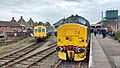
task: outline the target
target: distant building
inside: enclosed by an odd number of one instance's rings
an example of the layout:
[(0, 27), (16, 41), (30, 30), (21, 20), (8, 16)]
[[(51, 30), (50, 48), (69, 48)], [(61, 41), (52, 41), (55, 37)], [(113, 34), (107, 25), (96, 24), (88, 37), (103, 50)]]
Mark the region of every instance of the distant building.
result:
[(106, 22), (106, 24), (110, 26), (114, 29), (117, 30), (119, 28), (118, 23), (118, 10), (107, 10), (105, 14), (106, 18), (105, 16)]
[(30, 19), (27, 23), (29, 24), (30, 29), (33, 29), (35, 24), (33, 20), (32, 19), (31, 17)]
[(62, 19), (57, 22), (52, 25), (56, 28), (64, 23), (65, 19)]
[(29, 23), (28, 23), (24, 20), (22, 16), (21, 17), (18, 21), (18, 22), (23, 28), (21, 29), (26, 29), (30, 27)]
[(17, 23), (16, 20), (15, 21), (13, 16), (11, 21), (0, 21), (0, 31), (2, 32), (3, 31), (8, 32), (21, 31), (22, 30), (22, 26), (21, 28), (20, 24)]
[(118, 29), (120, 29), (120, 16), (118, 16)]
[(34, 26), (34, 22), (31, 17), (30, 19), (27, 23), (31, 26)]
[(118, 21), (117, 23), (117, 19), (111, 19), (107, 20), (108, 25), (111, 26), (113, 27), (111, 28), (117, 29), (118, 28), (117, 25)]
[(102, 28), (102, 24), (100, 23), (96, 23), (98, 24), (91, 24), (91, 27), (94, 28)]

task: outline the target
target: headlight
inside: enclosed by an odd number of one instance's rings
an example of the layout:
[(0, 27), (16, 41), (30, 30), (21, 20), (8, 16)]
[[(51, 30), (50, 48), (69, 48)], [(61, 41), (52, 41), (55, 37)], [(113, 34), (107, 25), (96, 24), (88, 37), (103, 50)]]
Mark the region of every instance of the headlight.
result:
[(66, 32), (63, 33), (66, 34)]
[(63, 47), (57, 47), (56, 50), (59, 51), (63, 51)]
[(85, 49), (81, 48), (78, 48), (78, 52), (82, 53), (85, 52)]

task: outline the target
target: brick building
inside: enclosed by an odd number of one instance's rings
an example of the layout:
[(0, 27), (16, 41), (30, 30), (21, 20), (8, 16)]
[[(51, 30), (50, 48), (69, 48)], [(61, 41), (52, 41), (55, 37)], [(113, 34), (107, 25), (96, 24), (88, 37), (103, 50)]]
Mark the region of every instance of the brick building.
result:
[(120, 29), (120, 16), (118, 16), (118, 29)]
[(21, 31), (22, 31), (22, 26), (21, 28), (20, 24), (17, 23), (16, 20), (15, 21), (13, 16), (11, 21), (0, 21), (0, 32), (4, 32), (2, 31), (8, 32)]
[(32, 19), (31, 17), (30, 19), (27, 23), (29, 24), (30, 29), (33, 29), (35, 24), (33, 20)]
[(29, 23), (26, 22), (23, 18), (23, 16), (21, 16), (21, 17), (18, 21), (19, 24), (25, 28), (22, 28), (23, 30), (29, 28), (30, 27)]

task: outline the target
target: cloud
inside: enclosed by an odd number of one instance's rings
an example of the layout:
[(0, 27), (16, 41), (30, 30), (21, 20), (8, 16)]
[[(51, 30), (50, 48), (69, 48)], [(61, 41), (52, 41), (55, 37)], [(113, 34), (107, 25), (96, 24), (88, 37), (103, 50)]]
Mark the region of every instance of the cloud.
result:
[(32, 17), (34, 21), (40, 21), (47, 22), (47, 21), (51, 22), (51, 24), (55, 23), (56, 22), (62, 18), (70, 16), (72, 14), (76, 15), (77, 14), (84, 17), (90, 21), (91, 22), (95, 22), (101, 20), (101, 11), (102, 11), (106, 12), (104, 11), (111, 9), (116, 9), (120, 10), (119, 4), (120, 2), (119, 0), (103, 0), (105, 1), (97, 0), (37, 0), (39, 1), (33, 0), (21, 0), (23, 1), (19, 0), (1, 0), (0, 5), (0, 20), (11, 20), (11, 16), (12, 17), (14, 16), (17, 21), (20, 17), (20, 16), (24, 16), (23, 17), (27, 22), (31, 16)]

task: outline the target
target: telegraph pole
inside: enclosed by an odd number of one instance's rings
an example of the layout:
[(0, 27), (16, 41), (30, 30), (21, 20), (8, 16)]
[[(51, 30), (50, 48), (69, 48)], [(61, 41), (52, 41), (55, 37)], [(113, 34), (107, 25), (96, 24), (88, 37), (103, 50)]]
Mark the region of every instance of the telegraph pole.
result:
[(101, 12), (102, 18), (103, 21), (103, 11)]
[(101, 13), (101, 20), (102, 18), (101, 23), (102, 25), (103, 23), (103, 10)]

